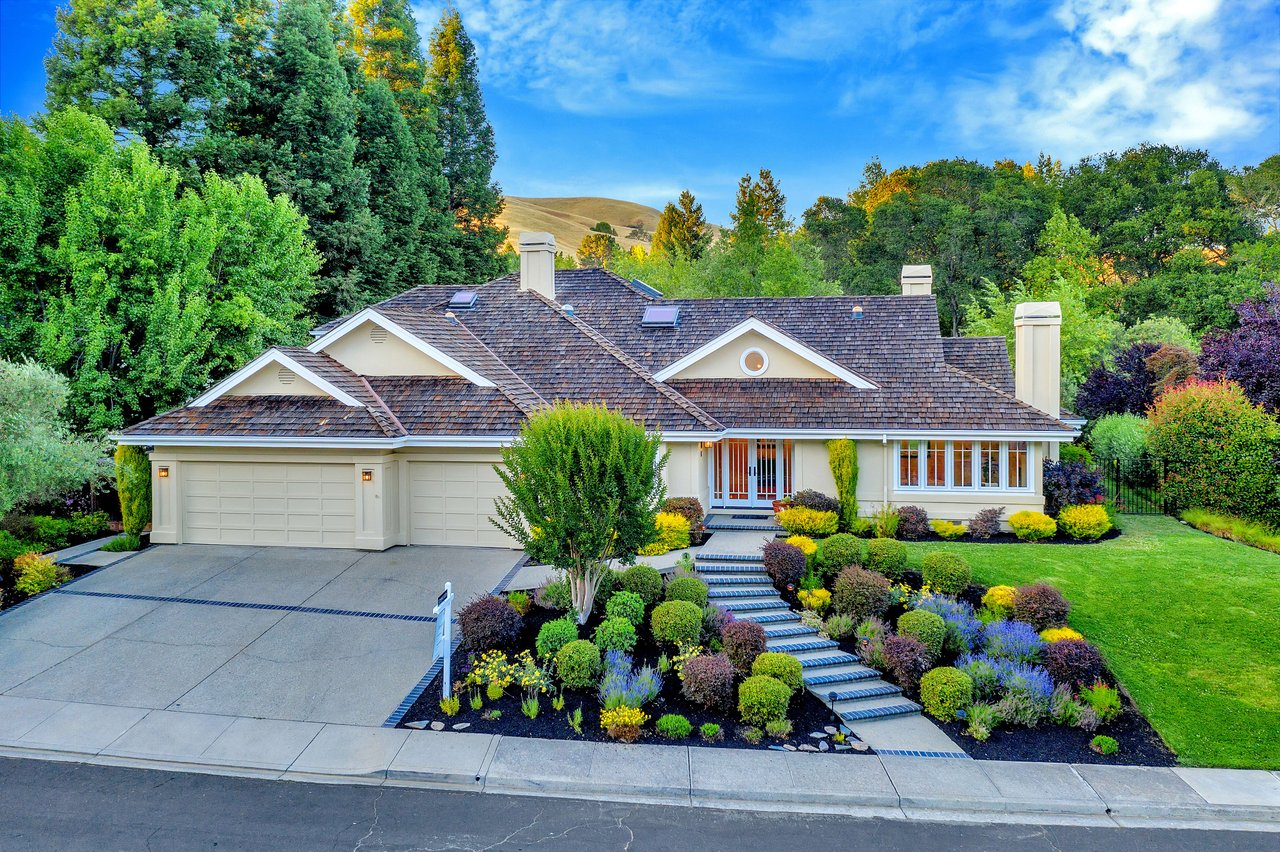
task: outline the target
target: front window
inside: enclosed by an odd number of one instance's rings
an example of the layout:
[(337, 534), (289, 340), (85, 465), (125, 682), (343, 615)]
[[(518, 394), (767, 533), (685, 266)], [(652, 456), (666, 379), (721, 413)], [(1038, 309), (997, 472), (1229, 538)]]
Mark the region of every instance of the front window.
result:
[(906, 487), (919, 487), (919, 451), (917, 442), (903, 442), (900, 448), (899, 475), (899, 484)]
[(1026, 442), (1010, 442), (1008, 446), (1008, 487), (1013, 488), (1028, 488), (1028, 451)]
[(1001, 484), (1001, 444), (997, 442), (981, 442), (979, 451), (980, 457), (980, 485), (984, 488), (999, 488)]
[(972, 442), (953, 442), (952, 447), (952, 465), (953, 477), (952, 488), (972, 488), (974, 483), (973, 470), (974, 459)]
[(945, 488), (947, 484), (946, 479), (946, 469), (947, 441), (928, 441), (926, 452), (926, 487), (935, 488)]
[(1029, 442), (923, 440), (898, 443), (898, 489), (956, 490), (987, 489), (996, 490), (1028, 490), (1031, 486), (1030, 476), (1031, 454)]

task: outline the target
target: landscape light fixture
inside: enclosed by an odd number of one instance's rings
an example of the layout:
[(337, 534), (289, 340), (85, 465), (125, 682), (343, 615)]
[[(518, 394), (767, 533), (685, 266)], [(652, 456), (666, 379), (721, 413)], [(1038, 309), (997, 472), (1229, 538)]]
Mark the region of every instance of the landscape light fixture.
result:
[(169, 474), (169, 468), (166, 466), (162, 466), (157, 468), (157, 474), (159, 478), (168, 478)]
[(361, 480), (364, 482), (371, 482), (373, 479), (373, 470), (369, 469), (364, 469), (361, 473)]

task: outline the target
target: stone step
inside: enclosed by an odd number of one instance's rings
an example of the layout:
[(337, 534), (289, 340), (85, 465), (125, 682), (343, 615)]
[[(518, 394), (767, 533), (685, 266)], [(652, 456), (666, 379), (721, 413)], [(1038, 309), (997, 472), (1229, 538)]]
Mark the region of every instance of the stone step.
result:
[(696, 571), (701, 574), (728, 574), (748, 572), (757, 572), (766, 575), (763, 571), (763, 563), (756, 564), (746, 563), (730, 564), (696, 563)]
[(817, 636), (819, 631), (815, 628), (807, 626), (798, 622), (793, 625), (789, 625), (770, 628), (765, 628), (765, 635), (769, 639), (807, 635)]
[(839, 668), (818, 669), (810, 674), (806, 674), (804, 678), (805, 683), (811, 690), (825, 698), (826, 693), (848, 687), (853, 684), (880, 678), (880, 671), (864, 666), (859, 663), (852, 663)]
[(726, 553), (707, 553), (699, 552), (695, 557), (695, 563), (715, 563), (719, 562), (740, 563), (753, 563), (763, 565), (763, 554), (755, 553), (738, 554)]
[(810, 690), (825, 702), (831, 702), (830, 693), (835, 693), (836, 710), (844, 710), (853, 709), (853, 705), (868, 699), (890, 696), (900, 696), (902, 692), (899, 686), (874, 679), (865, 679), (853, 687), (816, 689)]
[(747, 531), (782, 532), (783, 528), (779, 525), (761, 522), (743, 521), (729, 520), (731, 521), (706, 521), (705, 526), (706, 530), (721, 531)]
[(733, 608), (734, 616), (739, 620), (748, 620), (762, 624), (787, 624), (792, 623), (799, 625), (799, 620), (792, 611), (780, 604), (771, 611), (743, 611), (739, 608)]
[(793, 655), (800, 661), (803, 668), (807, 670), (818, 669), (843, 665), (852, 665), (858, 662), (857, 658), (850, 654), (842, 652), (837, 652), (829, 654), (810, 656)]
[(762, 598), (755, 600), (730, 600), (725, 606), (736, 614), (767, 611), (777, 611), (788, 616), (788, 620), (797, 618), (783, 601), (776, 597), (770, 598)]
[(780, 640), (776, 644), (769, 642), (766, 649), (773, 652), (797, 655), (805, 652), (818, 651), (826, 651), (840, 646), (834, 641), (815, 637), (811, 640), (795, 641)]
[(921, 710), (920, 704), (899, 698), (886, 698), (884, 704), (876, 704), (838, 713), (841, 719), (848, 723), (892, 717), (918, 715)]
[(762, 585), (771, 582), (767, 575), (761, 572), (730, 575), (714, 575), (703, 579), (710, 587), (721, 586), (746, 585)]
[(771, 596), (776, 596), (776, 592), (772, 586), (751, 585), (739, 587), (721, 588), (712, 588), (709, 592), (709, 598), (714, 599), (751, 598)]

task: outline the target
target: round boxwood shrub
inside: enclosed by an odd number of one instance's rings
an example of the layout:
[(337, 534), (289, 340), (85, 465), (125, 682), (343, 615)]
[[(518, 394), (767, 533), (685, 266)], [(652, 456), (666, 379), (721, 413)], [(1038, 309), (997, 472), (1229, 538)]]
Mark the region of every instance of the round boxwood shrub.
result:
[(968, 562), (957, 554), (939, 551), (927, 553), (922, 560), (922, 578), (932, 589), (947, 594), (958, 595), (966, 589), (972, 578), (972, 570)]
[(989, 588), (982, 598), (982, 605), (1000, 618), (1006, 618), (1012, 614), (1016, 590), (1013, 586), (997, 585)]
[(928, 714), (941, 721), (954, 721), (958, 711), (970, 705), (973, 699), (973, 685), (969, 676), (955, 668), (950, 667), (934, 668), (926, 673), (920, 683), (920, 690), (921, 703)]
[(1112, 522), (1104, 506), (1100, 504), (1069, 505), (1060, 511), (1057, 521), (1060, 528), (1069, 536), (1078, 540), (1096, 540), (1112, 529)]
[(1057, 525), (1055, 521), (1045, 514), (1028, 510), (1022, 510), (1011, 515), (1008, 522), (1014, 533), (1020, 540), (1034, 542), (1052, 538), (1057, 533)]
[(523, 625), (521, 617), (504, 597), (489, 595), (482, 595), (469, 602), (460, 612), (458, 618), (462, 636), (462, 643), (466, 650), (478, 652), (493, 649), (508, 650), (514, 647), (519, 638)]
[(1065, 625), (1070, 611), (1070, 605), (1059, 590), (1049, 584), (1036, 583), (1018, 587), (1015, 592), (1012, 615), (1015, 620), (1030, 624), (1038, 631)]
[(604, 651), (616, 650), (628, 652), (634, 649), (637, 639), (635, 627), (628, 619), (619, 617), (614, 617), (603, 620), (597, 627), (594, 634), (595, 644)]
[(792, 693), (790, 688), (775, 678), (764, 675), (756, 675), (744, 679), (738, 690), (738, 709), (744, 723), (758, 727), (762, 727), (771, 721), (786, 719)]
[(722, 634), (722, 643), (724, 651), (732, 664), (739, 672), (745, 673), (749, 672), (756, 658), (766, 650), (767, 637), (763, 626), (753, 621), (739, 620), (725, 627)]
[(592, 605), (593, 611), (602, 611), (613, 594), (618, 590), (622, 572), (610, 569), (601, 572), (600, 580), (594, 596)]
[(556, 671), (563, 685), (570, 688), (588, 688), (594, 686), (601, 667), (601, 655), (598, 647), (590, 641), (580, 639), (569, 642), (556, 653)]
[(803, 685), (803, 668), (799, 660), (789, 654), (766, 651), (758, 656), (752, 664), (751, 673), (755, 676), (766, 676), (774, 678), (793, 691), (799, 690)]
[(914, 636), (902, 634), (888, 636), (883, 639), (881, 652), (885, 666), (905, 693), (913, 693), (922, 675), (928, 670), (930, 663), (930, 652), (928, 647)]
[(658, 641), (673, 645), (683, 642), (687, 644), (695, 644), (701, 635), (703, 615), (702, 608), (691, 602), (678, 600), (665, 602), (656, 606), (650, 617), (650, 625), (654, 636)]
[(818, 544), (817, 561), (825, 575), (834, 576), (844, 568), (862, 565), (864, 547), (861, 540), (849, 533), (839, 533), (822, 540)]
[(907, 562), (907, 548), (904, 542), (895, 539), (880, 538), (870, 540), (867, 545), (866, 568), (877, 572), (895, 581), (901, 578)]
[(692, 731), (692, 725), (685, 716), (678, 714), (663, 714), (654, 725), (658, 734), (668, 739), (682, 739), (688, 737)]
[(776, 586), (781, 589), (798, 584), (806, 569), (806, 557), (800, 548), (782, 541), (774, 540), (765, 545), (763, 553), (764, 568)]
[(871, 617), (883, 615), (890, 605), (890, 580), (881, 574), (858, 567), (849, 567), (842, 570), (833, 584), (832, 601), (833, 610), (839, 614), (846, 615), (858, 621)]
[(731, 706), (735, 676), (735, 668), (726, 654), (700, 655), (685, 662), (681, 675), (683, 695), (689, 700), (709, 710)]
[(638, 595), (643, 601), (646, 607), (654, 605), (661, 599), (663, 591), (663, 581), (661, 573), (655, 568), (645, 563), (638, 563), (621, 572), (619, 583), (621, 589)]
[(646, 606), (644, 600), (636, 593), (624, 590), (616, 592), (610, 597), (605, 609), (607, 618), (624, 618), (634, 626), (638, 626), (643, 623)]
[(899, 617), (897, 624), (899, 634), (916, 638), (928, 649), (931, 659), (936, 660), (941, 655), (945, 638), (945, 621), (935, 613), (924, 610), (912, 610)]
[(899, 521), (897, 529), (897, 534), (899, 538), (907, 540), (916, 540), (924, 538), (930, 533), (931, 529), (927, 512), (921, 507), (908, 505), (897, 509)]
[(1068, 639), (1050, 643), (1044, 652), (1044, 665), (1055, 682), (1070, 685), (1079, 683), (1092, 684), (1103, 676), (1104, 665), (1103, 659), (1097, 648), (1083, 639)]
[(535, 646), (539, 657), (553, 657), (568, 643), (578, 639), (579, 635), (577, 622), (572, 617), (565, 617), (546, 622), (540, 628), (535, 641)]
[(665, 596), (667, 601), (680, 600), (687, 601), (701, 607), (705, 606), (708, 600), (708, 585), (703, 581), (695, 577), (684, 576), (673, 579), (667, 584)]

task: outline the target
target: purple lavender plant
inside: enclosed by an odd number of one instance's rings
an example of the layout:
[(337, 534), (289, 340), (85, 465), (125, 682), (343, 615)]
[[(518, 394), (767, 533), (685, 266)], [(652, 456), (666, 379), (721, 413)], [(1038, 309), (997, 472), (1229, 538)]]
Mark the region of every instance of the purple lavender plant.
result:
[(934, 594), (920, 600), (915, 608), (932, 612), (943, 618), (946, 628), (946, 634), (944, 640), (944, 652), (951, 654), (963, 654), (973, 651), (977, 646), (982, 635), (982, 623), (976, 618), (972, 606), (966, 602), (947, 595)]
[(603, 709), (615, 709), (622, 706), (637, 708), (657, 697), (661, 688), (661, 681), (656, 671), (649, 665), (633, 672), (631, 656), (623, 651), (612, 650), (606, 652), (604, 664), (605, 670), (599, 689), (599, 695)]
[(1043, 653), (1045, 644), (1032, 625), (1017, 621), (1005, 621), (988, 624), (984, 631), (983, 649), (990, 658), (1029, 663), (1038, 662)]
[(1044, 712), (1048, 711), (1054, 687), (1052, 679), (1047, 670), (1040, 666), (1007, 660), (1000, 660), (995, 663), (996, 676), (1002, 690), (1008, 695), (1016, 696), (1020, 700), (1040, 706)]

